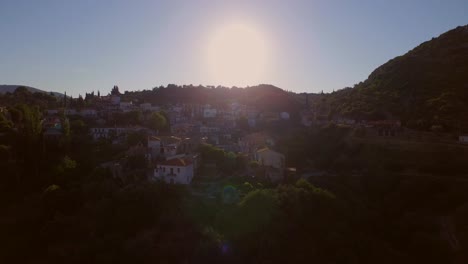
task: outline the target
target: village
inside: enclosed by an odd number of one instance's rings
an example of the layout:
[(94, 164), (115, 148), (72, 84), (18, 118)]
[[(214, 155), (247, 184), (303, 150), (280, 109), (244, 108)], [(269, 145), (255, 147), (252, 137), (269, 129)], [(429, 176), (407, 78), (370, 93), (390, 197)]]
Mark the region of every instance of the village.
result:
[[(278, 134), (272, 133), (271, 125), (285, 131), (292, 127), (297, 127), (305, 131), (315, 127), (331, 125), (353, 128), (353, 139), (388, 143), (411, 142), (468, 143), (468, 136), (459, 135), (458, 142), (449, 136), (428, 132), (413, 131), (402, 127), (400, 120), (356, 120), (345, 118), (328, 119), (326, 115), (315, 110), (309, 103), (306, 94), (306, 102), (299, 113), (259, 111), (256, 107), (244, 105), (234, 102), (220, 106), (205, 104), (176, 104), (154, 105), (144, 102), (124, 101), (116, 85), (110, 94), (105, 96), (87, 94), (90, 103), (85, 106), (68, 106), (65, 102), (63, 108), (44, 110), (43, 137), (50, 142), (59, 141), (64, 135), (64, 121), (70, 119), (78, 119), (85, 122), (90, 140), (121, 147), (123, 154), (118, 158), (104, 162), (99, 166), (110, 171), (114, 177), (124, 179), (134, 175), (153, 181), (163, 181), (169, 184), (189, 185), (194, 181), (212, 180), (235, 175), (245, 177), (256, 177), (256, 181), (266, 181), (273, 184), (281, 183), (292, 178), (297, 179), (306, 175), (324, 173), (289, 166), (287, 153), (283, 153), (277, 149)], [(154, 113), (163, 119), (161, 124), (151, 125), (151, 118)], [(293, 121), (292, 115), (299, 115)]]
[[(286, 174), (294, 173), (296, 168), (286, 168), (285, 155), (275, 150), (275, 138), (265, 131), (256, 129), (258, 123), (290, 122), (289, 112), (273, 113), (260, 113), (257, 109), (234, 102), (223, 108), (218, 108), (211, 105), (178, 104), (154, 105), (147, 103), (125, 102), (121, 100), (121, 95), (115, 91), (107, 96), (96, 97), (92, 104), (80, 109), (65, 107), (61, 109), (47, 109), (44, 114), (43, 135), (44, 139), (50, 142), (59, 141), (63, 136), (64, 119), (81, 119), (87, 124), (89, 137), (93, 141), (123, 147), (125, 152), (120, 158), (102, 163), (101, 167), (107, 169), (117, 178), (124, 178), (136, 173), (152, 181), (163, 181), (169, 184), (179, 184), (188, 185), (192, 183), (194, 177), (216, 179), (227, 173), (224, 169), (227, 165), (219, 164), (219, 157), (210, 157), (210, 153), (203, 153), (203, 146), (211, 146), (204, 152), (217, 151), (222, 156), (224, 155), (234, 163), (236, 175), (261, 177), (273, 183), (281, 183)], [(131, 122), (123, 123), (115, 120), (115, 116), (136, 113), (141, 113), (142, 122)], [(165, 124), (160, 127), (145, 126), (152, 113), (162, 113)], [(129, 160), (139, 160), (138, 166), (129, 166)], [(136, 138), (130, 142), (128, 138)]]

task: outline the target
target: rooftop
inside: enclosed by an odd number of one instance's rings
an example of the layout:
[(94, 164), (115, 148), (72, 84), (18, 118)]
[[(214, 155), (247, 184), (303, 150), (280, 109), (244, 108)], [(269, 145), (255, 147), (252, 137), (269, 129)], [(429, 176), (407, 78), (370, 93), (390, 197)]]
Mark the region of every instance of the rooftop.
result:
[(172, 158), (174, 159), (167, 160), (163, 162), (162, 162), (158, 165), (167, 166), (173, 166), (184, 167), (189, 165), (193, 163), (192, 162), (188, 160), (180, 158)]

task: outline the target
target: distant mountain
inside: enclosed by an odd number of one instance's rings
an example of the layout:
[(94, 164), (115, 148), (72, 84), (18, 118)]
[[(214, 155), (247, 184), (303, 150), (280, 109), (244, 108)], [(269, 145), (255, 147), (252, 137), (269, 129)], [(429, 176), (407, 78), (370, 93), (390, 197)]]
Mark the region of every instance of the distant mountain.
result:
[(43, 93), (51, 93), (56, 96), (59, 97), (63, 97), (63, 94), (56, 92), (49, 92), (36, 88), (27, 86), (19, 85), (0, 85), (0, 94), (4, 94), (8, 92), (12, 93), (19, 87), (24, 87), (31, 92), (34, 93), (38, 92)]
[(330, 107), (330, 114), (369, 119), (384, 118), (399, 118), (406, 126), (424, 129), (429, 129), (434, 126), (448, 130), (468, 130), (468, 25), (456, 28), (420, 45), (402, 56), (396, 57), (374, 70), (365, 81), (358, 84), (353, 88), (346, 88), (327, 96), (327, 103)]

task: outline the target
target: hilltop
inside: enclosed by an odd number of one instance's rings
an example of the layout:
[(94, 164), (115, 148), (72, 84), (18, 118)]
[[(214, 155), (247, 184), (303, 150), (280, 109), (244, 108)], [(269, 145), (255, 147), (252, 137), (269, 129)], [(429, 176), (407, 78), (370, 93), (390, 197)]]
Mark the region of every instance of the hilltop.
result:
[(299, 107), (294, 93), (290, 93), (273, 85), (265, 84), (243, 88), (234, 87), (230, 88), (226, 87), (201, 86), (185, 85), (181, 86), (170, 84), (166, 86), (156, 87), (151, 90), (137, 91), (126, 91), (122, 96), (123, 101), (136, 101), (157, 104), (191, 103), (202, 104), (224, 105), (231, 102), (236, 102), (255, 107), (262, 111), (297, 111)]
[(328, 95), (325, 101), (330, 107), (330, 115), (340, 115), (360, 119), (400, 118), (403, 124), (409, 127), (424, 129), (429, 129), (436, 126), (445, 130), (464, 130), (468, 129), (468, 88), (468, 25), (458, 27), (419, 45), (405, 54), (391, 60), (374, 70), (365, 81), (358, 84), (351, 88), (346, 88)]

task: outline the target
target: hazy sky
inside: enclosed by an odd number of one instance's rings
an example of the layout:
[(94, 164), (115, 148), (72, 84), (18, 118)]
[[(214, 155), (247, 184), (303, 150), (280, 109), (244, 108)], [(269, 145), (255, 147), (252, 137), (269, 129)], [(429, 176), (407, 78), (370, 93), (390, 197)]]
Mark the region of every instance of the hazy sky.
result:
[[(285, 1), (225, 1), (172, 1), (38, 0), (0, 0), (0, 84), (23, 84), (43, 89), (67, 93), (76, 96), (81, 93), (100, 90), (102, 95), (109, 92), (113, 85), (117, 85), (123, 90), (141, 90), (169, 84), (237, 85), (267, 83), (298, 92), (330, 91), (352, 85), (365, 79), (373, 69), (394, 57), (403, 54), (417, 45), (459, 25), (468, 24), (468, 0), (377, 0), (335, 1), (331, 0)], [(220, 34), (229, 35), (228, 26), (242, 24), (250, 33), (231, 36), (233, 47), (243, 47), (248, 53), (222, 54), (231, 50), (225, 48), (226, 36), (217, 42), (213, 40)], [(238, 75), (220, 74), (213, 70), (212, 60), (219, 57), (245, 62), (246, 68), (239, 69), (237, 61), (220, 66), (225, 71), (245, 71), (250, 75), (241, 80)], [(249, 36), (249, 42), (236, 43), (235, 37)], [(262, 66), (261, 73), (251, 71)]]

